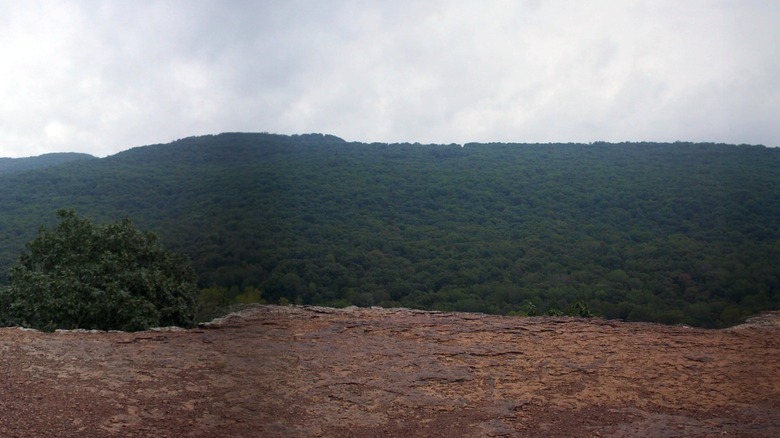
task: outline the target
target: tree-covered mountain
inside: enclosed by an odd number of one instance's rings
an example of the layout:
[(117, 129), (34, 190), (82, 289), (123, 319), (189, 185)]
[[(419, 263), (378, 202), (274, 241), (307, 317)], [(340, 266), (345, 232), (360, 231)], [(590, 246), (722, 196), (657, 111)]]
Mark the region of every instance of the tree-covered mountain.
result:
[(74, 153), (50, 153), (34, 157), (18, 158), (0, 158), (0, 175), (37, 169), (55, 166), (73, 161), (94, 159), (96, 158), (88, 154)]
[(268, 300), (335, 305), (379, 305), (501, 313), (563, 309), (582, 299), (599, 316), (715, 327), (733, 324), (748, 314), (779, 307), (780, 285), (780, 150), (757, 146), (683, 143), (501, 144), (437, 145), (349, 143), (335, 137), (314, 134), (297, 136), (232, 133), (183, 139), (169, 144), (135, 148), (107, 158), (71, 162), (44, 169), (0, 175), (0, 271), (5, 272), (41, 224), (52, 224), (55, 209), (68, 208), (102, 222), (130, 217), (140, 228), (156, 232), (168, 247), (189, 254), (199, 274), (200, 286), (235, 296), (254, 287)]

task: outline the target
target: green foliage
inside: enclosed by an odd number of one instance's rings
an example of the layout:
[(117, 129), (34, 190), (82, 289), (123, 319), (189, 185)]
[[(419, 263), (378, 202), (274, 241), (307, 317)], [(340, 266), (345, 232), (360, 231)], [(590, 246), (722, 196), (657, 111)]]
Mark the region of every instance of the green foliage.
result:
[(249, 286), (242, 292), (233, 299), (234, 303), (242, 305), (251, 304), (264, 304), (266, 303), (262, 296), (262, 291), (255, 287)]
[(237, 309), (250, 304), (267, 304), (266, 300), (262, 298), (262, 291), (255, 287), (249, 286), (239, 293), (236, 287), (232, 290), (222, 287), (210, 287), (201, 289), (198, 295), (195, 317), (195, 320), (199, 322), (209, 321), (215, 318), (223, 316)]
[(570, 316), (589, 318), (595, 316), (591, 312), (586, 303), (580, 300), (574, 303), (567, 309), (566, 314)]
[(0, 290), (0, 302), (3, 322), (45, 330), (82, 328), (105, 330), (114, 329), (131, 331), (169, 325), (190, 326), (193, 322), (196, 286), (196, 275), (186, 257), (164, 250), (154, 234), (137, 231), (129, 220), (105, 225), (97, 225), (69, 210), (58, 210), (57, 217), (61, 221), (53, 231), (41, 226), (38, 236), (28, 244), (28, 250), (22, 254), (10, 271), (11, 286)]
[(75, 153), (50, 153), (35, 157), (19, 158), (0, 158), (0, 174), (8, 174), (56, 166), (71, 162), (83, 160), (94, 160), (95, 157), (85, 154)]
[(195, 315), (195, 320), (201, 322), (210, 320), (214, 318), (222, 316), (227, 313), (229, 308), (233, 304), (230, 299), (227, 289), (223, 287), (210, 287), (199, 290)]
[(780, 148), (693, 143), (499, 144), (438, 145), (349, 143), (328, 135), (287, 136), (231, 133), (178, 140), (170, 144), (137, 148), (103, 159), (84, 160), (0, 177), (0, 272), (5, 272), (35, 231), (29, 225), (58, 207), (73, 208), (105, 222), (128, 216), (145, 229), (156, 229), (166, 246), (189, 255), (197, 272), (199, 288), (220, 287), (230, 304), (245, 289), (256, 286), (266, 301), (329, 305), (372, 305), (522, 314), (530, 301), (539, 315), (583, 301), (593, 314), (613, 318), (718, 327), (733, 324), (758, 311), (778, 309), (780, 299)]

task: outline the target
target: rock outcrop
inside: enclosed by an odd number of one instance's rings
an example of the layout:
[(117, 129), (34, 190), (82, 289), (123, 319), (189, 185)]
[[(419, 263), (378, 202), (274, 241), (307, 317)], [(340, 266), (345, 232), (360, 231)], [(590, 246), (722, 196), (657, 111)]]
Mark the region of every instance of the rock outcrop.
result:
[(409, 436), (432, 437), (521, 436), (629, 437), (710, 436), (780, 437), (780, 314), (767, 314), (728, 330), (706, 330), (679, 326), (568, 318), (529, 318), (387, 309), (255, 306), (192, 330), (162, 330), (132, 333), (57, 332), (49, 334), (10, 328), (0, 330), (0, 436), (170, 436), (348, 437)]

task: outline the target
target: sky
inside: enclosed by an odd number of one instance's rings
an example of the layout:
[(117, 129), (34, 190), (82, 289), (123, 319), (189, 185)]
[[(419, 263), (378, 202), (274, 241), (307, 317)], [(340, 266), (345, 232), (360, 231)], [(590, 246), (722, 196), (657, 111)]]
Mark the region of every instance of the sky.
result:
[(537, 0), (257, 0), (137, 0), (0, 1), (0, 157), (20, 157), (52, 152), (82, 152), (104, 157), (140, 145), (163, 143), (190, 136), (224, 132), (321, 133), (336, 135), (348, 141), (442, 143), (495, 142), (693, 141), (780, 146), (780, 1), (770, 0)]

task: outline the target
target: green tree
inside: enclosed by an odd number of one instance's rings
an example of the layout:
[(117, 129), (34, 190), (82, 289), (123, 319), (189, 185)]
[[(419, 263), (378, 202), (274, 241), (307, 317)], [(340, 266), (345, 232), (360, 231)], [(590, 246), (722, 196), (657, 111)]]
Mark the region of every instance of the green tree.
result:
[(103, 225), (95, 224), (69, 210), (58, 210), (57, 215), (60, 222), (52, 231), (41, 226), (38, 236), (29, 243), (10, 272), (11, 285), (0, 291), (0, 316), (5, 324), (20, 325), (45, 330), (82, 328), (103, 330), (116, 329), (130, 331), (169, 325), (192, 326), (197, 294), (196, 275), (187, 257), (163, 249), (154, 234), (137, 230), (129, 220)]
[(215, 286), (200, 290), (198, 297), (195, 317), (197, 321), (208, 321), (217, 317), (222, 316), (228, 312), (231, 303), (227, 288)]

